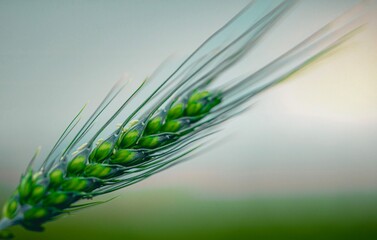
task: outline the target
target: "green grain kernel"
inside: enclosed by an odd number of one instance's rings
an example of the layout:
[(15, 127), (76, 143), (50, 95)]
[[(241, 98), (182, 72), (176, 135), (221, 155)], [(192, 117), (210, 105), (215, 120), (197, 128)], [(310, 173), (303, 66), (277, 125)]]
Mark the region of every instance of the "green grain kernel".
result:
[(61, 169), (57, 169), (53, 171), (49, 174), (50, 181), (50, 185), (53, 186), (57, 186), (61, 184), (63, 182), (64, 178), (64, 174), (62, 170)]
[(64, 191), (85, 191), (91, 188), (92, 186), (91, 182), (86, 179), (82, 178), (69, 178), (63, 182), (62, 186), (61, 186)]
[(25, 176), (22, 179), (18, 189), (20, 197), (21, 202), (26, 201), (32, 190), (33, 181), (32, 180), (32, 172), (30, 169)]
[(178, 131), (181, 127), (181, 122), (178, 120), (170, 120), (166, 122), (163, 127), (163, 131), (166, 132), (174, 132)]
[(209, 96), (211, 94), (207, 91), (203, 91), (199, 92), (200, 91), (195, 91), (190, 97), (188, 101), (189, 104), (192, 103), (196, 102), (204, 98)]
[(182, 103), (179, 103), (175, 104), (169, 109), (167, 117), (169, 118), (167, 119), (176, 119), (182, 116), (183, 116), (184, 110), (184, 104)]
[(48, 194), (44, 200), (43, 203), (44, 206), (56, 207), (63, 206), (67, 205), (70, 198), (67, 193), (61, 192), (53, 192), (49, 194)]
[(16, 214), (19, 204), (16, 199), (12, 198), (6, 202), (6, 203), (3, 208), (3, 216), (10, 219), (14, 218)]
[(113, 155), (110, 161), (115, 164), (124, 164), (138, 159), (138, 154), (134, 151), (129, 150), (125, 149), (121, 149), (117, 151)]
[(67, 171), (69, 175), (73, 175), (82, 173), (85, 168), (86, 164), (86, 159), (85, 155), (79, 155), (74, 158), (73, 159), (68, 165)]
[(31, 221), (29, 222), (36, 221), (42, 221), (48, 217), (48, 213), (47, 209), (39, 207), (35, 207), (28, 210), (24, 213), (24, 220), (27, 221)]
[(100, 165), (102, 164), (89, 164), (91, 165), (87, 165), (84, 172), (85, 176), (90, 177), (105, 178), (109, 176), (110, 173), (111, 175), (111, 167)]
[(146, 132), (150, 134), (156, 133), (161, 129), (163, 120), (162, 119), (162, 118), (158, 116), (153, 118), (148, 122), (146, 129)]
[(27, 202), (32, 203), (36, 203), (45, 195), (46, 191), (47, 190), (45, 186), (41, 185), (37, 185), (33, 188), (30, 198), (31, 199)]
[(124, 133), (119, 144), (119, 147), (122, 148), (126, 148), (132, 145), (134, 145), (139, 138), (140, 136), (140, 132), (137, 130), (131, 130), (131, 131)]
[(154, 148), (159, 146), (160, 144), (160, 140), (159, 136), (148, 136), (141, 138), (139, 142), (139, 145), (144, 148)]
[(195, 116), (200, 114), (203, 106), (204, 105), (198, 102), (195, 102), (193, 103), (188, 104), (188, 105), (186, 109), (186, 115), (189, 116)]
[(112, 153), (113, 147), (113, 143), (110, 141), (105, 141), (103, 142), (93, 150), (89, 157), (89, 160), (95, 162), (99, 162), (105, 159)]

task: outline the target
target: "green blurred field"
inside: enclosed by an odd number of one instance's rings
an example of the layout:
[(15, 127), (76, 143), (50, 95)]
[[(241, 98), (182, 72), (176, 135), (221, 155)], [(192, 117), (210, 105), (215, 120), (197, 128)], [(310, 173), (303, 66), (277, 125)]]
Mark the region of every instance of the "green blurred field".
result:
[(67, 239), (71, 240), (78, 239), (219, 239), (345, 239), (377, 239), (377, 194), (323, 194), (280, 197), (276, 196), (264, 197), (255, 197), (247, 199), (233, 199), (201, 198), (195, 195), (184, 194), (177, 191), (145, 191), (141, 192), (129, 191), (124, 191), (121, 196), (107, 204), (84, 210), (78, 213), (48, 224), (45, 233), (30, 233), (19, 227), (13, 229), (17, 239)]

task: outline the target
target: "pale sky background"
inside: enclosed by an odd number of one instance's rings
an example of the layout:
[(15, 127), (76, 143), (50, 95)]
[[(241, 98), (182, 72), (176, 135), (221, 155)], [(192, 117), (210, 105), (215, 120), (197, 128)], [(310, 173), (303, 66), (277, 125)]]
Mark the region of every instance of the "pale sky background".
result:
[[(90, 100), (89, 113), (102, 99), (113, 83), (125, 73), (137, 80), (150, 75), (157, 66), (169, 56), (188, 54), (246, 5), (249, 1), (220, 1), (216, 0), (196, 1), (135, 1), (0, 1), (0, 182), (3, 188), (13, 189), (37, 146), (42, 145), (45, 154), (51, 147), (70, 120), (84, 103)], [(372, 18), (364, 31), (343, 46), (341, 50), (295, 75), (291, 80), (277, 86), (258, 97), (258, 103), (253, 109), (227, 124), (223, 133), (218, 136), (218, 147), (211, 149), (205, 154), (168, 170), (132, 187), (133, 189), (176, 188), (206, 195), (238, 196), (259, 193), (276, 193), (332, 191), (375, 191), (377, 184), (377, 91), (377, 18)], [(254, 71), (357, 2), (349, 0), (306, 0), (300, 2), (263, 40), (260, 45), (245, 58), (234, 71), (235, 75)], [(370, 1), (370, 11), (376, 15), (376, 1)]]

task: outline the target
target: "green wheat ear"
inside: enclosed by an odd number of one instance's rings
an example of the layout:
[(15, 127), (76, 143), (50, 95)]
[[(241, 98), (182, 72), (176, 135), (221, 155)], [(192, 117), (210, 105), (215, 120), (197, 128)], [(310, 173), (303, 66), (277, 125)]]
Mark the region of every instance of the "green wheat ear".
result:
[[(216, 87), (212, 83), (218, 80), (220, 74), (238, 60), (248, 48), (255, 45), (257, 41), (292, 5), (293, 1), (272, 2), (261, 0), (247, 7), (202, 45), (177, 68), (166, 77), (156, 74), (145, 81), (124, 103), (115, 113), (111, 114), (107, 121), (92, 133), (94, 120), (104, 115), (104, 111), (123, 87), (118, 84), (113, 88), (95, 112), (75, 135), (71, 130), (76, 126), (82, 111), (75, 117), (63, 133), (45, 160), (38, 169), (33, 168), (34, 157), (23, 175), (17, 188), (4, 205), (2, 213), (3, 217), (0, 223), (0, 238), (11, 238), (12, 234), (3, 229), (19, 224), (31, 231), (42, 231), (44, 223), (54, 220), (61, 215), (99, 204), (102, 202), (91, 202), (92, 198), (129, 186), (190, 157), (195, 150), (203, 145), (203, 140), (216, 131), (218, 125), (248, 108), (247, 102), (254, 96), (269, 87), (283, 80), (309, 63), (317, 57), (333, 48), (346, 39), (360, 25), (350, 20), (356, 17), (354, 13), (343, 16), (327, 25), (284, 54), (254, 73), (241, 78), (227, 79)], [(104, 139), (99, 139), (109, 127), (125, 112), (129, 114), (118, 127)], [(226, 34), (233, 30), (237, 30), (231, 38)], [(154, 90), (148, 90), (145, 85), (155, 86)], [(145, 98), (141, 101), (136, 97), (141, 95)], [(90, 202), (78, 204), (81, 199)], [(137, 106), (131, 112), (129, 106)]]

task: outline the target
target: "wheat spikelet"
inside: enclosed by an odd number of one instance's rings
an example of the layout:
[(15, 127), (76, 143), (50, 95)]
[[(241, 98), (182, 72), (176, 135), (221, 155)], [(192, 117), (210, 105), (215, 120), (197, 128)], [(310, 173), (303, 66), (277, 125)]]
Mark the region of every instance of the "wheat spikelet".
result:
[[(258, 1), (246, 8), (208, 40), (167, 77), (159, 80), (157, 74), (147, 79), (103, 125), (92, 134), (93, 122), (98, 118), (117, 95), (122, 88), (120, 84), (115, 85), (102, 103), (80, 130), (66, 143), (79, 119), (81, 112), (73, 119), (41, 166), (37, 169), (33, 166), (34, 158), (29, 165), (18, 186), (3, 208), (3, 218), (0, 223), (0, 230), (19, 224), (32, 231), (42, 231), (44, 223), (51, 221), (64, 214), (101, 203), (102, 202), (76, 203), (80, 200), (89, 199), (129, 186), (190, 157), (193, 152), (203, 144), (203, 139), (215, 132), (218, 125), (245, 110), (249, 99), (271, 86), (283, 80), (312, 61), (317, 57), (333, 48), (343, 41), (360, 26), (354, 10), (327, 25), (293, 48), (256, 72), (245, 77), (230, 79), (216, 88), (212, 84), (219, 75), (241, 57), (243, 53), (257, 41), (292, 5), (293, 1), (277, 2)], [(103, 136), (105, 129), (112, 125), (128, 106), (136, 102), (137, 106), (109, 136)], [(157, 88), (145, 95), (145, 86), (151, 82), (158, 83)], [(220, 44), (214, 44), (232, 30), (237, 29), (239, 33), (234, 33), (227, 41), (222, 40)], [(136, 100), (139, 95), (146, 96), (141, 102)], [(11, 236), (8, 232), (3, 232), (3, 239)], [(86, 138), (85, 144), (80, 146), (80, 141)], [(246, 25), (240, 23), (249, 19)]]

